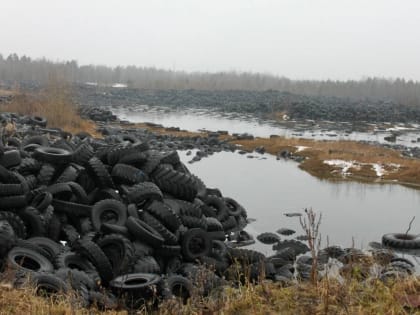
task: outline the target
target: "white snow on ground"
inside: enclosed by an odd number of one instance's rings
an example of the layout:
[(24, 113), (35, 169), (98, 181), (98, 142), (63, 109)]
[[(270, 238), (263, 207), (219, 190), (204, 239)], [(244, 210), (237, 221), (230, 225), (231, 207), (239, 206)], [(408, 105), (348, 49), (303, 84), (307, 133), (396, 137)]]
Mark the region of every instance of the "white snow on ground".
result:
[(385, 171), (382, 165), (380, 164), (374, 163), (373, 162), (372, 167), (376, 173), (376, 174), (378, 177), (382, 177), (385, 173)]
[(95, 86), (99, 85), (95, 82), (85, 82), (86, 85)]
[(335, 166), (341, 168), (342, 168), (342, 174), (345, 175), (351, 174), (347, 172), (350, 168), (355, 166), (355, 161), (347, 161), (341, 160), (335, 159), (337, 160), (325, 160), (324, 163), (329, 165), (331, 166)]
[[(388, 173), (388, 171), (385, 170), (384, 165), (376, 163), (361, 163), (354, 161), (348, 161), (340, 160), (336, 159), (338, 160), (325, 160), (324, 163), (330, 165), (330, 166), (334, 166), (342, 169), (341, 173), (343, 174), (341, 175), (350, 175), (349, 169), (351, 168), (360, 169), (360, 166), (365, 165), (371, 165), (376, 174), (377, 177), (381, 177)], [(386, 166), (389, 166), (393, 168), (393, 170), (389, 172), (396, 172), (400, 167), (400, 165), (398, 164), (391, 163)]]
[(296, 151), (296, 152), (300, 152), (308, 148), (307, 146), (295, 146), (297, 150)]

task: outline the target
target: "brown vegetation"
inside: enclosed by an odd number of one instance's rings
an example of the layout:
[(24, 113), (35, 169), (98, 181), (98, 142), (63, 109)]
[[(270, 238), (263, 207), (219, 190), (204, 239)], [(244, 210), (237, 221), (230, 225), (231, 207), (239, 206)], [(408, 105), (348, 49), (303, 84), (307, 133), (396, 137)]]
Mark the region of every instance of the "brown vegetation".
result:
[[(240, 145), (243, 150), (251, 152), (259, 146), (263, 146), (267, 152), (276, 156), (284, 150), (306, 158), (299, 166), (299, 167), (314, 176), (322, 179), (335, 180), (353, 180), (365, 182), (392, 183), (396, 182), (402, 184), (414, 187), (420, 186), (420, 160), (404, 157), (396, 150), (361, 143), (353, 141), (317, 141), (309, 139), (289, 138), (282, 137), (266, 138), (256, 138), (253, 140), (237, 140), (230, 136), (222, 136), (219, 138), (228, 140), (236, 144)], [(179, 131), (174, 131), (159, 127), (152, 127), (142, 123), (132, 124), (132, 128), (143, 128), (160, 134), (164, 134), (182, 137), (195, 137), (202, 136), (206, 133), (199, 132)], [(349, 174), (344, 177), (341, 172), (341, 168), (323, 162), (327, 160), (333, 160), (354, 161), (358, 167), (353, 167), (349, 169)], [(373, 163), (381, 165), (385, 172), (383, 176), (378, 177), (373, 167)], [(299, 147), (307, 147), (303, 149), (298, 150)]]
[[(419, 305), (420, 279), (413, 277), (405, 279), (399, 279), (392, 283), (384, 283), (375, 279), (363, 281), (353, 278), (345, 278), (342, 282), (332, 279), (323, 279), (313, 284), (309, 282), (301, 282), (285, 287), (279, 283), (263, 282), (256, 285), (248, 283), (237, 288), (229, 287), (224, 288), (223, 292), (215, 297), (204, 298), (200, 296), (194, 296), (187, 305), (183, 305), (177, 300), (170, 300), (163, 303), (158, 310), (152, 311), (140, 310), (132, 314), (233, 314), (373, 314), (420, 314)], [(35, 296), (32, 289), (12, 289), (4, 284), (0, 288), (0, 314), (103, 314), (129, 314), (124, 311), (119, 312), (115, 311), (101, 312), (94, 308), (84, 309), (77, 305), (71, 296), (59, 297), (47, 299)], [(353, 273), (357, 274), (356, 268)]]
[[(302, 139), (278, 137), (270, 139), (264, 138), (257, 138), (254, 140), (245, 140), (233, 141), (236, 143), (242, 145), (245, 150), (251, 151), (260, 146), (264, 146), (269, 153), (276, 155), (283, 150), (288, 150), (293, 153), (297, 154), (306, 158), (300, 165), (300, 168), (319, 178), (326, 179), (344, 179), (342, 175), (335, 166), (325, 164), (324, 161), (329, 160), (333, 160), (354, 161), (362, 166), (357, 169), (353, 168), (349, 170), (351, 174), (344, 178), (370, 182), (387, 181), (397, 181), (416, 185), (420, 183), (420, 160), (403, 157), (398, 151), (386, 148), (360, 143), (353, 141), (318, 141)], [(377, 176), (372, 164), (381, 164), (387, 173), (380, 177)], [(297, 153), (297, 146), (306, 146), (307, 148)]]
[(28, 115), (45, 117), (48, 122), (48, 127), (60, 128), (71, 133), (76, 133), (82, 131), (86, 131), (93, 135), (97, 136), (96, 125), (94, 122), (83, 119), (80, 117), (75, 106), (70, 100), (68, 87), (55, 81), (43, 90), (35, 94), (16, 93), (11, 102), (0, 106), (0, 111), (15, 112), (22, 115)]

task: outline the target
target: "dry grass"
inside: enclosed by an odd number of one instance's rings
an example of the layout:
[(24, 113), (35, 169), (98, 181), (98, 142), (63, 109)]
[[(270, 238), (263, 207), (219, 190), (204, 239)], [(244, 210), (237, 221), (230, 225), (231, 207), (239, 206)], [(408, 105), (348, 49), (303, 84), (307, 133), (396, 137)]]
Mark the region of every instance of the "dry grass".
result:
[(2, 89), (0, 87), (0, 96), (11, 96), (15, 94), (15, 91)]
[[(420, 160), (401, 156), (398, 151), (386, 148), (361, 143), (353, 141), (317, 141), (309, 139), (289, 138), (282, 137), (268, 138), (256, 138), (253, 140), (237, 140), (228, 135), (224, 135), (219, 138), (223, 140), (228, 140), (236, 144), (241, 145), (241, 149), (251, 152), (256, 148), (263, 145), (268, 153), (275, 155), (284, 150), (297, 154), (306, 158), (304, 162), (300, 164), (300, 168), (314, 176), (322, 179), (337, 180), (353, 180), (365, 182), (396, 182), (415, 187), (420, 186)], [(156, 133), (181, 137), (196, 137), (206, 135), (202, 132), (176, 131), (166, 130), (165, 128), (149, 126), (143, 123), (132, 124), (132, 128), (144, 128)], [(354, 161), (360, 164), (370, 164), (368, 165), (363, 165), (359, 168), (354, 168), (350, 169), (352, 174), (344, 178), (336, 167), (324, 163), (325, 160), (335, 160)], [(382, 165), (388, 172), (380, 178), (377, 175), (372, 166), (373, 163)], [(308, 147), (300, 152), (296, 151), (299, 146)], [(390, 165), (400, 165), (397, 170)]]
[(298, 154), (307, 158), (300, 166), (304, 170), (317, 177), (325, 179), (342, 179), (341, 175), (334, 166), (331, 166), (324, 163), (325, 160), (333, 160), (355, 161), (359, 163), (371, 164), (375, 163), (383, 165), (389, 169), (389, 165), (395, 164), (400, 166), (398, 170), (385, 174), (382, 178), (378, 178), (372, 167), (364, 166), (357, 170), (351, 170), (353, 175), (347, 176), (347, 179), (354, 179), (369, 182), (376, 181), (390, 181), (397, 180), (402, 183), (420, 184), (420, 160), (403, 157), (395, 150), (364, 144), (353, 141), (317, 141), (306, 139), (300, 139), (279, 137), (274, 139), (258, 138), (254, 140), (245, 140), (233, 141), (236, 143), (242, 145), (245, 150), (251, 151), (260, 146), (264, 146), (268, 152), (275, 155), (284, 150), (288, 150), (291, 152), (297, 152), (297, 146), (306, 146), (308, 148), (296, 154)]
[[(400, 279), (389, 285), (374, 279), (363, 282), (353, 279), (345, 279), (341, 282), (331, 279), (324, 279), (314, 284), (307, 282), (300, 282), (291, 286), (285, 287), (277, 283), (265, 282), (255, 285), (248, 283), (237, 288), (227, 287), (215, 297), (206, 298), (200, 297), (193, 297), (187, 305), (182, 305), (178, 300), (170, 300), (161, 304), (158, 310), (151, 312), (153, 314), (224, 314), (228, 315), (245, 314), (367, 314), (420, 314), (420, 279), (413, 277), (405, 279)], [(125, 312), (110, 311), (102, 312), (95, 309), (83, 309), (72, 303), (71, 297), (57, 297), (53, 299), (46, 299), (34, 296), (33, 291), (29, 289), (11, 289), (0, 285), (0, 314), (128, 314)], [(147, 314), (145, 309), (132, 314)]]
[(54, 82), (42, 91), (36, 94), (31, 94), (17, 93), (13, 98), (12, 102), (1, 106), (1, 111), (14, 112), (24, 115), (28, 115), (45, 117), (48, 121), (48, 127), (56, 127), (72, 133), (76, 133), (81, 131), (85, 131), (97, 137), (96, 126), (94, 122), (83, 119), (78, 115), (77, 110), (73, 103), (71, 101), (69, 95), (69, 88), (66, 86), (56, 82)]
[(34, 294), (34, 290), (29, 288), (23, 289), (13, 289), (6, 285), (0, 285), (0, 315), (13, 314), (20, 315), (24, 314), (28, 315), (33, 314), (68, 315), (80, 314), (81, 315), (99, 314), (110, 315), (124, 315), (128, 312), (106, 311), (101, 311), (95, 308), (85, 309), (82, 308), (77, 304), (75, 299), (71, 296), (56, 296), (48, 298), (39, 297)]

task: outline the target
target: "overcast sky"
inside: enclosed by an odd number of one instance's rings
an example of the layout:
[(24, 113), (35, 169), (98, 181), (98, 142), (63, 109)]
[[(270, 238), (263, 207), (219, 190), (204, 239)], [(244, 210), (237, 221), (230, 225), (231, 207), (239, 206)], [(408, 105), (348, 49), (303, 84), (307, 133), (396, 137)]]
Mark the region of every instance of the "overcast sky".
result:
[(0, 0), (0, 52), (4, 55), (14, 52), (37, 58), (44, 56), (53, 60), (77, 60), (79, 64), (136, 65), (191, 71), (219, 71), (228, 70), (261, 72), (301, 79), (359, 79), (365, 76), (398, 77), (420, 80), (420, 0), (178, 0), (121, 0), (117, 1), (101, 0), (73, 0), (69, 1), (49, 0)]

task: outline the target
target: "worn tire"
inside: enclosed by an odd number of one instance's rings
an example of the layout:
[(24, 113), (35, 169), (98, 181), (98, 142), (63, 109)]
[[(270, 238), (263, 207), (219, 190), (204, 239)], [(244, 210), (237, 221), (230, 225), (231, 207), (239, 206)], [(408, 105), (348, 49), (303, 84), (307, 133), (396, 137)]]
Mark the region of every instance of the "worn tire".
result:
[(382, 243), (383, 245), (398, 249), (420, 249), (420, 236), (418, 235), (411, 234), (397, 233), (389, 233), (382, 236)]

